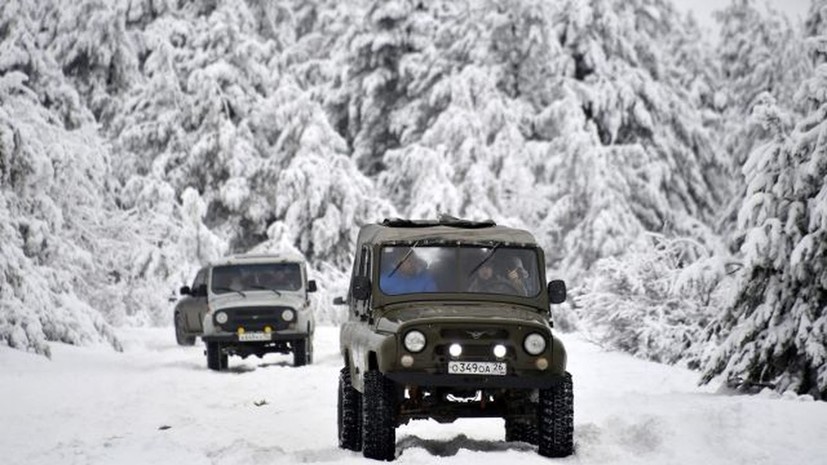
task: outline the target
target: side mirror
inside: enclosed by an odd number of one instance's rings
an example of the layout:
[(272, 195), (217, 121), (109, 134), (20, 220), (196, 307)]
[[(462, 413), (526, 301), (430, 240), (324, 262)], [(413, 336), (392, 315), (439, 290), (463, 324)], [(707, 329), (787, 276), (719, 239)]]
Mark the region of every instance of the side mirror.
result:
[(371, 292), (371, 282), (369, 278), (362, 276), (358, 276), (353, 279), (351, 286), (351, 295), (357, 300), (366, 300), (370, 298)]
[(190, 295), (191, 293), (190, 287), (188, 286), (184, 286), (179, 289), (180, 296), (181, 295)]
[(194, 296), (201, 297), (206, 297), (207, 295), (207, 285), (205, 284), (201, 284), (203, 285), (199, 285), (196, 289), (192, 290), (191, 294)]
[(552, 280), (548, 285), (547, 289), (550, 303), (555, 304), (559, 304), (565, 302), (567, 293), (565, 281), (561, 280)]
[(315, 280), (309, 280), (307, 284), (307, 292), (311, 293), (317, 291), (317, 286)]
[(333, 303), (335, 305), (346, 305), (346, 301), (341, 296), (337, 296), (339, 297), (334, 298)]

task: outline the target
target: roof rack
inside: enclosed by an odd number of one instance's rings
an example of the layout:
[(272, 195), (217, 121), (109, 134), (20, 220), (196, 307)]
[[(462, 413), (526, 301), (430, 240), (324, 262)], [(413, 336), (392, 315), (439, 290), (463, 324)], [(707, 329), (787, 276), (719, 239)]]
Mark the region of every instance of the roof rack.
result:
[(386, 218), (379, 224), (390, 227), (398, 227), (417, 228), (437, 226), (445, 226), (469, 229), (478, 229), (496, 226), (496, 223), (491, 219), (480, 221), (466, 220), (443, 214), (436, 220), (418, 220), (398, 218)]

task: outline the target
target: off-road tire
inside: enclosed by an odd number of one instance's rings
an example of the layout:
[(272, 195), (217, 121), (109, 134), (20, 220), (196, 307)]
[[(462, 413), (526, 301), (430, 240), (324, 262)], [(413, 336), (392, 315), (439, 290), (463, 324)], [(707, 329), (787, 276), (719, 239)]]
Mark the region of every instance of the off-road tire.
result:
[(350, 368), (344, 367), (340, 372), (339, 378), (338, 401), (338, 436), (340, 448), (359, 452), (362, 450), (362, 395), (352, 386), (351, 381)]
[(207, 365), (210, 370), (219, 371), (228, 368), (228, 356), (222, 352), (222, 348), (219, 342), (207, 342), (206, 347)]
[(177, 344), (183, 346), (190, 346), (194, 345), (195, 341), (195, 336), (187, 336), (184, 331), (184, 323), (182, 320), (184, 316), (180, 313), (176, 313), (174, 320), (176, 340)]
[(300, 367), (308, 364), (309, 362), (308, 342), (309, 342), (307, 338), (293, 341), (293, 365), (296, 367)]
[(525, 442), (534, 445), (538, 445), (538, 437), (536, 425), (526, 422), (507, 418), (505, 420), (505, 440), (509, 442), (519, 441), (520, 442)]
[(392, 461), (395, 457), (395, 444), (396, 440), (395, 433), (396, 425), (395, 420), (397, 405), (395, 384), (389, 380), (377, 370), (370, 370), (364, 374), (364, 393), (362, 411), (362, 444), (364, 457), (377, 460)]
[(551, 388), (539, 390), (538, 419), (538, 453), (543, 456), (550, 457), (565, 457), (573, 454), (573, 384), (571, 375), (566, 371), (561, 382)]

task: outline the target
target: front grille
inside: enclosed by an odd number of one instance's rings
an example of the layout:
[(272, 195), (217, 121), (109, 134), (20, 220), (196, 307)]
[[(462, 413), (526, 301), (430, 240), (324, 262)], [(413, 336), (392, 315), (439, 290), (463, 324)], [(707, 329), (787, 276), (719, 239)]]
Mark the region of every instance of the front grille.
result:
[[(491, 360), (493, 356), (493, 348), (495, 344), (470, 344), (460, 342), (463, 349), (462, 355), (460, 358), (464, 360)], [(434, 349), (434, 354), (439, 357), (450, 358), (449, 351), (450, 344), (443, 345), (437, 345)], [(514, 350), (506, 343), (506, 358), (512, 357), (514, 354)]]
[(450, 359), (448, 349), (451, 344), (456, 343), (460, 344), (463, 349), (461, 360), (491, 360), (493, 347), (498, 344), (504, 344), (507, 349), (506, 359), (513, 355), (510, 340), (509, 328), (485, 326), (469, 326), (467, 327), (449, 327), (440, 329), (440, 337), (446, 344), (434, 346), (434, 355), (444, 360)]
[(509, 339), (509, 333), (506, 329), (494, 328), (475, 328), (474, 327), (461, 329), (457, 328), (445, 328), (440, 331), (440, 334), (443, 339), (453, 340), (458, 342), (465, 341), (500, 341)]
[[(225, 312), (228, 316), (228, 322), (219, 326), (232, 330), (242, 326), (245, 330), (262, 331), (266, 325), (275, 331), (287, 329), (289, 323), (284, 321), (281, 316), (284, 310), (290, 310), (290, 307), (272, 306), (261, 306), (257, 307), (242, 307), (221, 309), (220, 311)], [(295, 321), (295, 312), (294, 317), (293, 321)]]

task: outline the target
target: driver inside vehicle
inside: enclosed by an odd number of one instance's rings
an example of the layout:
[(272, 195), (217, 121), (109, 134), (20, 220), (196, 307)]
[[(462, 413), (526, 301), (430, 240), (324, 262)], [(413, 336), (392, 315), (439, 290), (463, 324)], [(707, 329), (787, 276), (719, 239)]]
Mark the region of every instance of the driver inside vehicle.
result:
[(380, 288), (386, 295), (398, 295), (411, 293), (436, 292), (437, 288), (435, 281), (428, 271), (425, 262), (414, 253), (412, 248), (400, 248), (386, 249), (380, 280)]
[(490, 293), (510, 294), (528, 296), (526, 281), (529, 275), (522, 262), (517, 256), (509, 256), (507, 257), (498, 257), (496, 260), (490, 259), (484, 262), (475, 272), (467, 289), (469, 292)]

